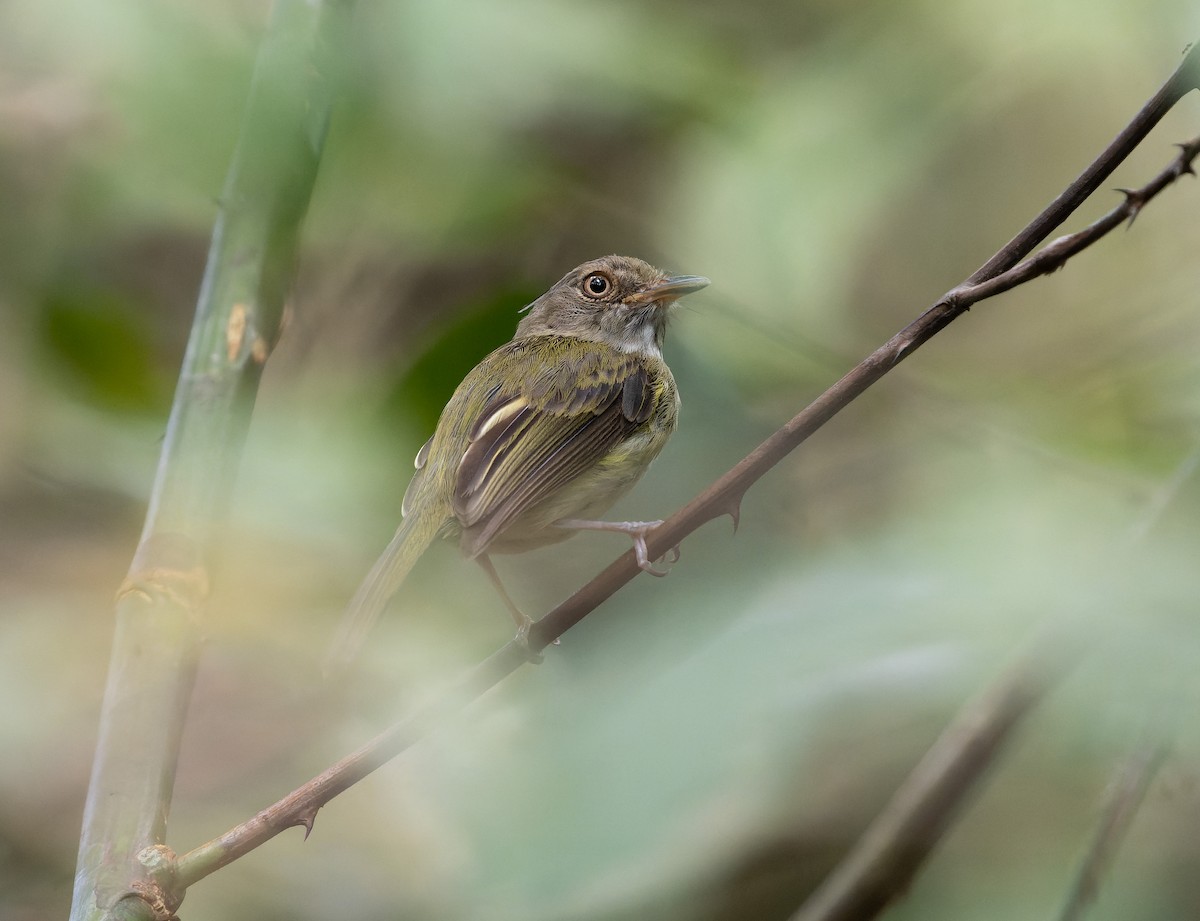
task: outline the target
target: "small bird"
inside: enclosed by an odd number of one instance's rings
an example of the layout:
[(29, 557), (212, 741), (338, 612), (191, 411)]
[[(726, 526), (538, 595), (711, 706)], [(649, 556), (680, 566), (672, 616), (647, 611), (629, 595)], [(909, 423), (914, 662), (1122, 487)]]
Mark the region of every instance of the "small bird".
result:
[(518, 628), (517, 640), (525, 645), (532, 621), (508, 596), (489, 557), (493, 553), (520, 552), (566, 539), (578, 530), (616, 530), (631, 536), (641, 569), (660, 575), (649, 560), (644, 536), (662, 521), (608, 522), (596, 519), (639, 480), (676, 427), (680, 400), (673, 377), (661, 354), (669, 310), (678, 298), (706, 287), (709, 279), (688, 275), (670, 276), (637, 258), (612, 255), (578, 265), (527, 307), (513, 339), (484, 358), (458, 386), (442, 413), (434, 433), (416, 455), (414, 475), (402, 500), (402, 524), (351, 600), (330, 659), (331, 665), (345, 665), (357, 653), (374, 623), (418, 559), (436, 538), (456, 539), (464, 556), (478, 562), (496, 587)]

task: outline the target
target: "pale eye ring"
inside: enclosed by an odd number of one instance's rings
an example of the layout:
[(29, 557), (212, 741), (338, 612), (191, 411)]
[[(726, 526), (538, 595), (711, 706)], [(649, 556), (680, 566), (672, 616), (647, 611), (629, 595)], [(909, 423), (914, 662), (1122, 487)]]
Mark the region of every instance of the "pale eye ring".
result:
[(612, 288), (612, 280), (606, 275), (599, 272), (595, 272), (588, 275), (584, 280), (582, 286), (582, 290), (587, 296), (595, 298), (601, 298), (608, 294)]

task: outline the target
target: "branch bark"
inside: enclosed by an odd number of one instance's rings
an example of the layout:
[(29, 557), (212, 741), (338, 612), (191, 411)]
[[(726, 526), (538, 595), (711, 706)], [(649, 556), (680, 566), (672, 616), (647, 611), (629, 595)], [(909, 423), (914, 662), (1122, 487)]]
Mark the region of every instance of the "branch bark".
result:
[(170, 918), (177, 906), (172, 860), (164, 840), (183, 724), (195, 673), (201, 620), (209, 582), (215, 532), (224, 517), (262, 368), (275, 341), (328, 122), (333, 89), (330, 71), (351, 4), (345, 0), (278, 0), (258, 57), (238, 144), (226, 180), (192, 328), (168, 424), (142, 536), (116, 600), (116, 628), (93, 768), (85, 809), (71, 913), (73, 921), (106, 918)]
[(941, 735), (843, 861), (802, 906), (790, 921), (863, 921), (879, 914), (895, 897), (907, 890), (918, 869), (944, 834), (953, 819), (1020, 724), (1062, 672), (1063, 652), (1052, 642), (1050, 654), (1043, 649), (1014, 668), (982, 696), (965, 707)]
[[(1064, 192), (967, 280), (942, 296), (916, 320), (885, 343), (709, 487), (651, 533), (647, 540), (651, 558), (662, 556), (706, 522), (728, 513), (736, 524), (742, 496), (750, 486), (860, 394), (975, 303), (1061, 267), (1067, 259), (1135, 215), (1153, 197), (1190, 170), (1192, 161), (1200, 152), (1200, 138), (1181, 146), (1181, 154), (1143, 189), (1126, 193), (1125, 200), (1105, 217), (1076, 234), (1058, 240), (1037, 256), (1021, 261), (1080, 205), (1115, 169), (1180, 98), (1200, 86), (1200, 47), (1193, 45), (1174, 74), (1111, 143)], [(179, 857), (178, 884), (185, 888), (265, 842), (288, 827), (303, 826), (308, 833), (321, 806), (413, 743), (415, 739), (529, 661), (523, 649), (511, 642), (471, 670), (432, 703), (399, 722), (332, 767), (241, 825)], [(540, 652), (641, 572), (631, 549), (537, 622), (529, 633), (529, 645)]]

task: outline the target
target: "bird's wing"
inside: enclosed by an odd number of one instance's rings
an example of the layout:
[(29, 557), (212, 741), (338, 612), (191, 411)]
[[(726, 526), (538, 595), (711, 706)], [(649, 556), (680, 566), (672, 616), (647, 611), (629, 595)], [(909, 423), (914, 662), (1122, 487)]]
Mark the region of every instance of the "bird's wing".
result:
[(495, 536), (524, 512), (603, 459), (616, 446), (649, 420), (653, 410), (653, 382), (643, 360), (635, 355), (600, 350), (594, 345), (566, 337), (538, 337), (537, 341), (516, 340), (508, 346), (511, 351), (506, 379), (515, 383), (494, 389), (473, 424), (454, 478), (452, 509), (468, 535), (464, 548), (471, 557), (483, 551)]

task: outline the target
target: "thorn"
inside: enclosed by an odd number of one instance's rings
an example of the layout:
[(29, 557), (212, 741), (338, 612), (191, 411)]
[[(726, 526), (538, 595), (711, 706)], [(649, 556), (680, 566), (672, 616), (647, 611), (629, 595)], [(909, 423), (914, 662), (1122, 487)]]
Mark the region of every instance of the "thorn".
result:
[(744, 497), (740, 495), (733, 500), (731, 505), (727, 508), (725, 512), (731, 519), (733, 526), (733, 532), (736, 536), (740, 524), (741, 504)]
[(303, 826), (305, 830), (304, 839), (306, 842), (312, 832), (319, 807), (314, 807), (313, 809), (298, 816), (292, 824), (298, 826)]
[(1196, 174), (1192, 164), (1193, 159), (1200, 153), (1200, 146), (1193, 142), (1174, 144), (1181, 152), (1176, 168), (1176, 176), (1190, 175), (1195, 176)]
[(1131, 227), (1146, 202), (1143, 193), (1139, 191), (1126, 188), (1118, 188), (1115, 190), (1125, 196), (1125, 204), (1129, 211), (1129, 215), (1127, 227)]

